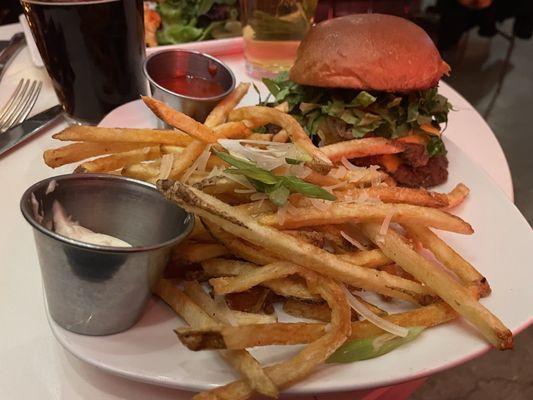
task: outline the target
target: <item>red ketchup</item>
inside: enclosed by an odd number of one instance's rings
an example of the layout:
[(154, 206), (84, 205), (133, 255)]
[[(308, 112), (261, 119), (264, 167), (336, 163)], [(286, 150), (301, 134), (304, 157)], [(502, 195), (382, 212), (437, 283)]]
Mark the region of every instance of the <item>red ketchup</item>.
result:
[(219, 82), (189, 75), (183, 75), (172, 77), (159, 79), (158, 83), (165, 88), (175, 93), (191, 97), (204, 98), (217, 96), (225, 92), (222, 86)]

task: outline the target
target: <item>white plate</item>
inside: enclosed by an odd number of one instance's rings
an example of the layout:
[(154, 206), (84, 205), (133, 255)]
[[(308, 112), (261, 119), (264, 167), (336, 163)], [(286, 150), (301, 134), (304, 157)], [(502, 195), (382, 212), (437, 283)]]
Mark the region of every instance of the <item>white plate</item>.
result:
[[(520, 213), (494, 181), (453, 142), (447, 139), (450, 164), (449, 181), (438, 190), (450, 190), (457, 182), (463, 182), (471, 188), (471, 197), (456, 212), (471, 223), (477, 232), (470, 237), (446, 233), (442, 235), (448, 242), (482, 271), (491, 284), (494, 293), (482, 302), (505, 322), (516, 333), (532, 323), (533, 293), (530, 289), (533, 273), (530, 262), (533, 234), (531, 228)], [(212, 352), (190, 352), (177, 341), (172, 329), (182, 323), (167, 307), (157, 300), (152, 300), (142, 320), (133, 328), (123, 333), (105, 337), (82, 336), (66, 331), (50, 321), (53, 332), (62, 345), (82, 360), (112, 373), (136, 380), (171, 387), (189, 390), (204, 390), (224, 384), (238, 377)], [(463, 322), (456, 322), (429, 330), (414, 342), (380, 358), (347, 365), (322, 366), (308, 379), (287, 390), (291, 393), (307, 394), (362, 389), (388, 385), (425, 376), (456, 365), (479, 355), (489, 348), (477, 333)], [(103, 121), (102, 125), (120, 127), (155, 127), (155, 120), (141, 102), (132, 102), (117, 109)], [(485, 126), (477, 114), (467, 119), (471, 124), (459, 126), (460, 116), (468, 109), (453, 114), (447, 137), (458, 138), (470, 131), (474, 134)], [(258, 348), (252, 352), (263, 362), (269, 363), (280, 360), (295, 353), (297, 347), (278, 347)], [(244, 103), (253, 103), (255, 99), (250, 95)]]

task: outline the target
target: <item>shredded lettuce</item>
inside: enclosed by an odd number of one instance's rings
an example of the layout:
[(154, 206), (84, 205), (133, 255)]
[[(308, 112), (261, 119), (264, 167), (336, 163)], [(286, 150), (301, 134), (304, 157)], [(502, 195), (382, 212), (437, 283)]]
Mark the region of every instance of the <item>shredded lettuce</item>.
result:
[[(365, 137), (369, 134), (390, 138), (398, 138), (412, 133), (427, 134), (419, 127), (426, 123), (440, 129), (440, 124), (447, 123), (447, 116), (452, 107), (446, 98), (438, 93), (436, 88), (407, 93), (390, 93), (374, 91), (322, 88), (300, 85), (290, 80), (286, 72), (272, 79), (266, 78), (262, 80), (275, 100), (269, 105), (275, 105), (287, 102), (289, 111), (301, 124), (310, 136), (318, 136), (327, 143), (334, 141)], [(432, 155), (445, 154), (445, 146), (439, 138), (431, 136), (427, 151)]]

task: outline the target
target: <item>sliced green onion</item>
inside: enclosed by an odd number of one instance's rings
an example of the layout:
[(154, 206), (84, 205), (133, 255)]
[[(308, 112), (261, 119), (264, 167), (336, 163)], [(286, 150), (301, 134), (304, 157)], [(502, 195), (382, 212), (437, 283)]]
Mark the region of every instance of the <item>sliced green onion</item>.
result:
[(422, 327), (413, 327), (408, 330), (408, 335), (404, 337), (399, 337), (388, 333), (376, 337), (350, 341), (347, 342), (340, 347), (328, 358), (327, 363), (347, 363), (369, 359), (378, 357), (387, 353), (415, 339), (426, 328)]

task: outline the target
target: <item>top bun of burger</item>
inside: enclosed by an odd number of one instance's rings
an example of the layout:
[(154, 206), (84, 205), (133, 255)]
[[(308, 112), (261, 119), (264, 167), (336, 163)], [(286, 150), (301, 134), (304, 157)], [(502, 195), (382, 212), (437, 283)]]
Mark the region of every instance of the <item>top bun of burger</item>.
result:
[(424, 30), (408, 20), (396, 16), (377, 14), (355, 14), (322, 22), (314, 26), (299, 46), (296, 62), (290, 71), (290, 80), (302, 85), (384, 91), (389, 92), (403, 92), (428, 89), (436, 86), (443, 74), (449, 73), (449, 67), (441, 58), (439, 53), (431, 39)]

